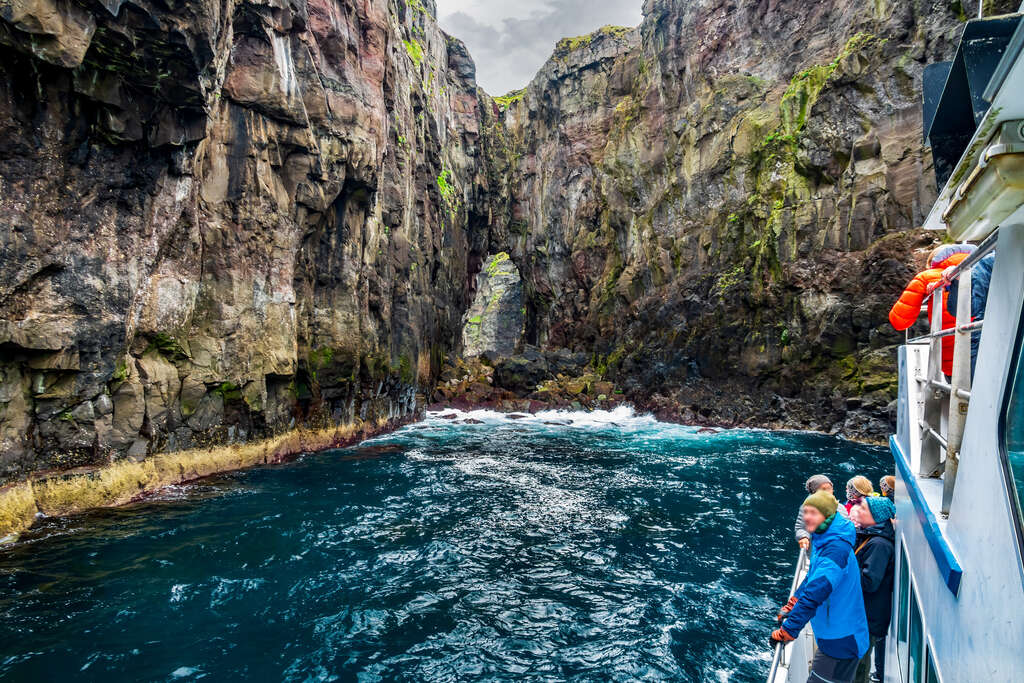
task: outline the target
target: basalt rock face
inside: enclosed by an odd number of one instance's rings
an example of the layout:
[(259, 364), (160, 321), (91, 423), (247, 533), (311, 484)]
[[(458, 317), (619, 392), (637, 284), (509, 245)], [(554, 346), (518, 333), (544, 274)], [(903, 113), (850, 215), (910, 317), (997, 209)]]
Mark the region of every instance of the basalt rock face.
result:
[(894, 347), (902, 338), (887, 325), (887, 312), (934, 240), (917, 230), (936, 194), (930, 156), (922, 145), (921, 74), (925, 64), (951, 55), (962, 27), (961, 3), (919, 2), (647, 0), (644, 23), (635, 31), (611, 29), (563, 42), (523, 94), (511, 100), (505, 113), (514, 158), (509, 249), (524, 275), (528, 300), (527, 343), (587, 350), (634, 401), (667, 416), (701, 422), (813, 427), (878, 440), (888, 432), (896, 385)]
[[(900, 338), (886, 327), (886, 311), (933, 240), (915, 230), (935, 194), (921, 141), (920, 78), (924, 63), (952, 53), (963, 16), (961, 2), (647, 0), (643, 25), (563, 41), (524, 94), (492, 100), (476, 88), (473, 64), (463, 45), (437, 29), (433, 0), (0, 0), (0, 482), (40, 469), (63, 468), (264, 436), (296, 426), (383, 420), (413, 414), (441, 377), (451, 394), (533, 402), (546, 394), (596, 405), (627, 399), (665, 415), (696, 422), (817, 427), (871, 438), (885, 435), (894, 386), (892, 345)], [(522, 279), (526, 350), (491, 369), (458, 370), (464, 324), (488, 256), (508, 252)]]
[(211, 443), (250, 439), (301, 424), (397, 418), (415, 411), (417, 386), (430, 384), (445, 354), (455, 350), (469, 297), (467, 284), (487, 252), (489, 175), (481, 129), (495, 122), (475, 84), (475, 68), (463, 45), (438, 29), (432, 0), (135, 0), (6, 0), (0, 6), (0, 481), (40, 469), (98, 463)]

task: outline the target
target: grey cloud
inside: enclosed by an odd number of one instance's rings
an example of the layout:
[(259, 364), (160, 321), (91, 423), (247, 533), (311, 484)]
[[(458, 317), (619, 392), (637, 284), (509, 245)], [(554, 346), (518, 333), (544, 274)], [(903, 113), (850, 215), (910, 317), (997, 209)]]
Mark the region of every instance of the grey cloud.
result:
[(550, 55), (558, 39), (588, 33), (604, 25), (636, 25), (640, 22), (642, 0), (540, 0), (526, 18), (518, 17), (503, 8), (503, 4), (489, 1), (485, 4), (468, 0), (438, 0), (438, 7), (441, 26), (449, 33), (465, 42), (477, 65), (478, 82), (490, 94), (499, 95), (525, 86)]

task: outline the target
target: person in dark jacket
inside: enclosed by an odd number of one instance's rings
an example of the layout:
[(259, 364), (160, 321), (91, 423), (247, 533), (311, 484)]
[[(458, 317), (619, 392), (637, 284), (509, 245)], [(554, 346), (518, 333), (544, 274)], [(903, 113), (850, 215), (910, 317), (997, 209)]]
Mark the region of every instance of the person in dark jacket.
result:
[[(987, 302), (996, 255), (995, 251), (981, 259), (971, 270), (972, 300), (972, 320), (983, 320), (986, 314)], [(955, 283), (950, 286), (947, 301), (947, 313), (955, 318), (957, 313), (959, 287)], [(975, 372), (981, 336), (981, 331), (973, 333), (971, 339), (971, 374), (973, 378)], [(952, 270), (948, 268), (944, 275), (948, 275)]]
[(812, 538), (812, 552), (808, 573), (794, 595), (777, 616), (782, 625), (770, 635), (773, 644), (792, 642), (808, 622), (812, 625), (818, 648), (814, 658), (808, 683), (852, 683), (860, 660), (868, 651), (869, 637), (858, 565), (854, 554), (855, 530), (852, 522), (838, 513), (839, 503), (833, 495), (819, 490), (804, 501), (804, 523)]
[(855, 552), (859, 569), (871, 645), (874, 650), (874, 678), (870, 678), (872, 657), (870, 653), (864, 655), (857, 670), (856, 683), (865, 683), (884, 680), (886, 634), (890, 626), (894, 585), (894, 531), (892, 520), (896, 514), (894, 504), (886, 497), (868, 497), (852, 510), (851, 518), (859, 527)]

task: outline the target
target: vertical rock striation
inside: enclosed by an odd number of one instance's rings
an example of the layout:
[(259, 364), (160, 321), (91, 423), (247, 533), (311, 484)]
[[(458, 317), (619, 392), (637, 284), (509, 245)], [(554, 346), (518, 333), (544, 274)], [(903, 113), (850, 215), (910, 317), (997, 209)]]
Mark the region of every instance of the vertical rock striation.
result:
[(267, 435), (296, 425), (396, 418), (415, 411), (417, 384), (427, 383), (459, 339), (472, 261), (482, 261), (488, 236), (474, 237), (489, 193), (481, 139), (482, 113), (473, 64), (462, 44), (438, 30), (432, 0), (192, 0), (187, 2), (8, 0), (0, 5), (0, 216), (0, 475), (7, 479), (32, 470), (87, 464)]
[(935, 193), (920, 135), (920, 78), (924, 63), (951, 53), (963, 18), (961, 2), (646, 0), (644, 24), (565, 40), (525, 91), (493, 100), (478, 90), (467, 49), (437, 28), (433, 0), (2, 0), (0, 15), (0, 479), (278, 434), (289, 429), (401, 418), (417, 411), (417, 392), (433, 387), (445, 358), (462, 352), (464, 326), (488, 311), (469, 312), (480, 274), (486, 290), (494, 254), (509, 254), (499, 286), (521, 277), (523, 305), (510, 289), (487, 340), (465, 339), (468, 352), (515, 345), (499, 328), (525, 328), (525, 340), (553, 358), (589, 359), (588, 382), (608, 394), (613, 379), (634, 402), (686, 420), (819, 427), (870, 438), (884, 435), (895, 382), (886, 310), (931, 238), (916, 230)]
[(896, 386), (893, 346), (902, 339), (887, 325), (887, 311), (933, 238), (916, 230), (936, 195), (929, 152), (922, 145), (920, 82), (923, 66), (953, 52), (964, 18), (959, 2), (721, 2), (717, 0), (646, 0), (644, 23), (635, 31), (611, 28), (563, 42), (522, 95), (509, 99), (504, 115), (513, 151), (510, 252), (523, 273), (528, 297), (528, 342), (589, 350), (633, 400), (669, 416), (736, 424), (801, 425), (873, 438), (884, 437)]
[(506, 357), (514, 354), (522, 339), (525, 313), (521, 278), (517, 268), (507, 253), (502, 252), (488, 257), (483, 268), (477, 276), (473, 301), (465, 316), (463, 325), (462, 352), (467, 358), (491, 354), (498, 357)]

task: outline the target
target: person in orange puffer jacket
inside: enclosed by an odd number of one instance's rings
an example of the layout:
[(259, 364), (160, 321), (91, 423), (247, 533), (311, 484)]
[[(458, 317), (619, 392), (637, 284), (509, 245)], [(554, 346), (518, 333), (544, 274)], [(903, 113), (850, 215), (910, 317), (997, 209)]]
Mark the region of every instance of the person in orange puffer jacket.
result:
[[(944, 269), (961, 264), (977, 247), (967, 244), (938, 246), (931, 254), (928, 261), (929, 269), (917, 274), (893, 307), (889, 314), (889, 319), (894, 328), (899, 331), (907, 330), (916, 322), (930, 287), (941, 280)], [(955, 342), (954, 336), (949, 336), (942, 339), (942, 372), (948, 376), (952, 376), (953, 354)], [(955, 317), (948, 314), (946, 303), (948, 291), (943, 293), (942, 318), (943, 329), (952, 329), (956, 323)], [(929, 296), (928, 303), (929, 321), (931, 314), (932, 300)]]

